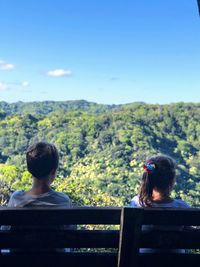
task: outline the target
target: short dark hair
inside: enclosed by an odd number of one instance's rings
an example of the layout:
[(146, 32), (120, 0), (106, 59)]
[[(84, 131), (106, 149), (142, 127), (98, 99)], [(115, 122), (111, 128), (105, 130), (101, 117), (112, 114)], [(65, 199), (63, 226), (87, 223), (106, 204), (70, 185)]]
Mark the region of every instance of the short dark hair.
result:
[(26, 153), (27, 168), (30, 173), (35, 177), (39, 179), (46, 177), (50, 174), (52, 170), (56, 170), (58, 167), (59, 158), (58, 151), (54, 144), (53, 144), (46, 142), (37, 142), (29, 147)]
[(176, 170), (176, 164), (174, 160), (169, 156), (165, 155), (157, 155), (151, 157), (146, 160), (147, 164), (149, 163), (153, 164), (154, 167), (155, 165), (155, 169), (153, 172), (149, 172), (145, 170), (142, 176), (142, 181), (140, 190), (139, 195), (139, 201), (142, 206), (151, 206), (152, 204), (152, 197), (153, 189), (157, 189), (161, 192), (168, 191), (169, 195), (175, 182)]

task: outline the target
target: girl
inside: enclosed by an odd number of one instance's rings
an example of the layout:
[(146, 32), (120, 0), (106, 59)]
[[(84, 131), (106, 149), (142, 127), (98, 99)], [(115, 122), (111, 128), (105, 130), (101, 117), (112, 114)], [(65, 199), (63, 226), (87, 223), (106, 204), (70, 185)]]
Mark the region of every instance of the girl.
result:
[(160, 207), (181, 208), (189, 208), (188, 204), (182, 200), (174, 199), (170, 196), (172, 190), (175, 182), (176, 169), (176, 165), (173, 159), (168, 156), (164, 155), (156, 155), (158, 156), (153, 156), (149, 158), (144, 166), (144, 171), (142, 177), (141, 187), (139, 193), (139, 195), (134, 197), (131, 201), (131, 206), (136, 207)]
[[(140, 190), (139, 195), (134, 197), (131, 201), (131, 207), (150, 207), (183, 208), (189, 208), (188, 204), (182, 200), (178, 199), (173, 199), (170, 195), (174, 185), (175, 181), (176, 169), (176, 165), (173, 159), (168, 156), (164, 155), (158, 155), (149, 158), (144, 166), (144, 171), (142, 177), (142, 181)], [(140, 253), (184, 253), (187, 251), (184, 249), (160, 249), (144, 248), (140, 248)], [(146, 225), (141, 228), (144, 230), (169, 230), (178, 229), (182, 230), (184, 228), (181, 226), (158, 226)]]

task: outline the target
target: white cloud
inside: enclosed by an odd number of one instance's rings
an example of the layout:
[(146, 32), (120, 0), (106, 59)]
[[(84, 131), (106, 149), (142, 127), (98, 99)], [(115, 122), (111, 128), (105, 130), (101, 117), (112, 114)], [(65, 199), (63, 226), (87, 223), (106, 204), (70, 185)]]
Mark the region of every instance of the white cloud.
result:
[(8, 84), (1, 82), (0, 83), (0, 91), (4, 91), (8, 89)]
[(27, 90), (27, 89), (30, 85), (31, 84), (27, 81), (19, 82), (21, 81), (17, 82), (19, 81), (15, 82), (6, 82), (0, 81), (0, 91), (13, 90), (17, 90), (22, 89), (22, 87)]
[(56, 70), (51, 70), (46, 73), (48, 75), (46, 76), (57, 77), (70, 76), (72, 75), (72, 71), (70, 70), (58, 69), (54, 69)]
[(27, 87), (31, 84), (27, 81), (24, 81), (20, 84), (24, 87)]
[(10, 63), (5, 62), (4, 60), (0, 60), (0, 70), (11, 70), (15, 69), (15, 65)]

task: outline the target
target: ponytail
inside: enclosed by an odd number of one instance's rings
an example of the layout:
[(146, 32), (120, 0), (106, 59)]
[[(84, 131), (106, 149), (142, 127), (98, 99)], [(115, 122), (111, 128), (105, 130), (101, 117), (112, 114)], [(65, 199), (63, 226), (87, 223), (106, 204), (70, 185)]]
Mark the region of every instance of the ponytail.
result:
[(153, 185), (151, 177), (152, 176), (150, 172), (145, 171), (143, 174), (142, 178), (142, 182), (139, 194), (139, 202), (141, 206), (145, 207), (150, 207), (152, 202), (152, 195), (154, 186)]
[(174, 184), (175, 180), (175, 173), (176, 165), (174, 161), (171, 157), (164, 155), (157, 155), (159, 156), (154, 156), (150, 158), (144, 166), (144, 172), (142, 176), (142, 180), (139, 195), (139, 202), (141, 206), (146, 207), (151, 207), (153, 199), (152, 198), (153, 190), (156, 189), (160, 191), (161, 192), (167, 192), (167, 194), (170, 194), (170, 192)]

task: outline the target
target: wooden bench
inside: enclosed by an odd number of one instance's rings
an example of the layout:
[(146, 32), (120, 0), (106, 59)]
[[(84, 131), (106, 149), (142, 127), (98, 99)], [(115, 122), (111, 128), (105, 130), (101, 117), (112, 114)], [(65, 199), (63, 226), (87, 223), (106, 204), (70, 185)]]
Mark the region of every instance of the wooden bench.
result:
[[(163, 249), (200, 249), (200, 231), (196, 226), (200, 225), (200, 209), (177, 210), (171, 209), (115, 208), (85, 208), (61, 209), (54, 209), (50, 208), (40, 209), (14, 209), (0, 208), (0, 225), (11, 225), (11, 230), (6, 230), (4, 226), (0, 233), (0, 249), (10, 249), (10, 253), (0, 253), (0, 267), (13, 267), (17, 266), (24, 267), (65, 267), (128, 267), (164, 266), (172, 267), (183, 266), (195, 267), (200, 266), (200, 254), (188, 253), (183, 254), (177, 253), (167, 253), (163, 254), (153, 253), (141, 253), (140, 248)], [(84, 229), (73, 230), (58, 228), (62, 225), (99, 225), (104, 225), (104, 230), (90, 230)], [(121, 223), (121, 230), (106, 230), (106, 225), (114, 225), (118, 227)], [(68, 252), (64, 252), (62, 248), (76, 248)], [(143, 225), (151, 225), (154, 229), (148, 230), (149, 226), (145, 230)], [(164, 229), (157, 226), (159, 225), (164, 226)], [(187, 226), (186, 230), (183, 226)], [(165, 228), (172, 225), (172, 227)]]
[[(0, 256), (0, 267), (14, 267), (18, 266), (23, 267), (60, 267), (64, 266), (69, 267), (116, 267), (117, 263), (119, 240), (119, 230), (90, 230), (83, 229), (79, 230), (63, 230), (58, 226), (69, 225), (118, 225), (119, 229), (121, 212), (121, 208), (84, 208), (62, 209), (43, 208), (37, 209), (22, 209), (0, 208), (0, 225), (3, 225), (3, 230), (0, 231), (0, 249), (4, 249)], [(102, 251), (76, 251), (81, 248), (92, 248), (105, 249)], [(65, 252), (61, 248), (77, 248), (69, 252)], [(5, 225), (11, 225), (11, 230), (5, 230)], [(7, 248), (11, 249), (9, 253), (4, 253)], [(110, 249), (112, 251), (104, 251), (106, 250)]]
[[(120, 245), (118, 263), (118, 267), (140, 267), (138, 266), (146, 267), (153, 266), (166, 267), (195, 267), (200, 266), (200, 209), (165, 209), (156, 208), (152, 209), (142, 208), (127, 208), (129, 207), (123, 209), (122, 214), (122, 218), (120, 238)], [(154, 252), (148, 253), (144, 253), (144, 248), (148, 248), (155, 249)], [(183, 251), (187, 253), (175, 253), (176, 251), (180, 252), (180, 249), (187, 249), (190, 251)], [(161, 250), (160, 249), (165, 250), (165, 253), (155, 253)], [(199, 254), (195, 253), (194, 249), (199, 249)], [(147, 225), (146, 227), (142, 225)]]

